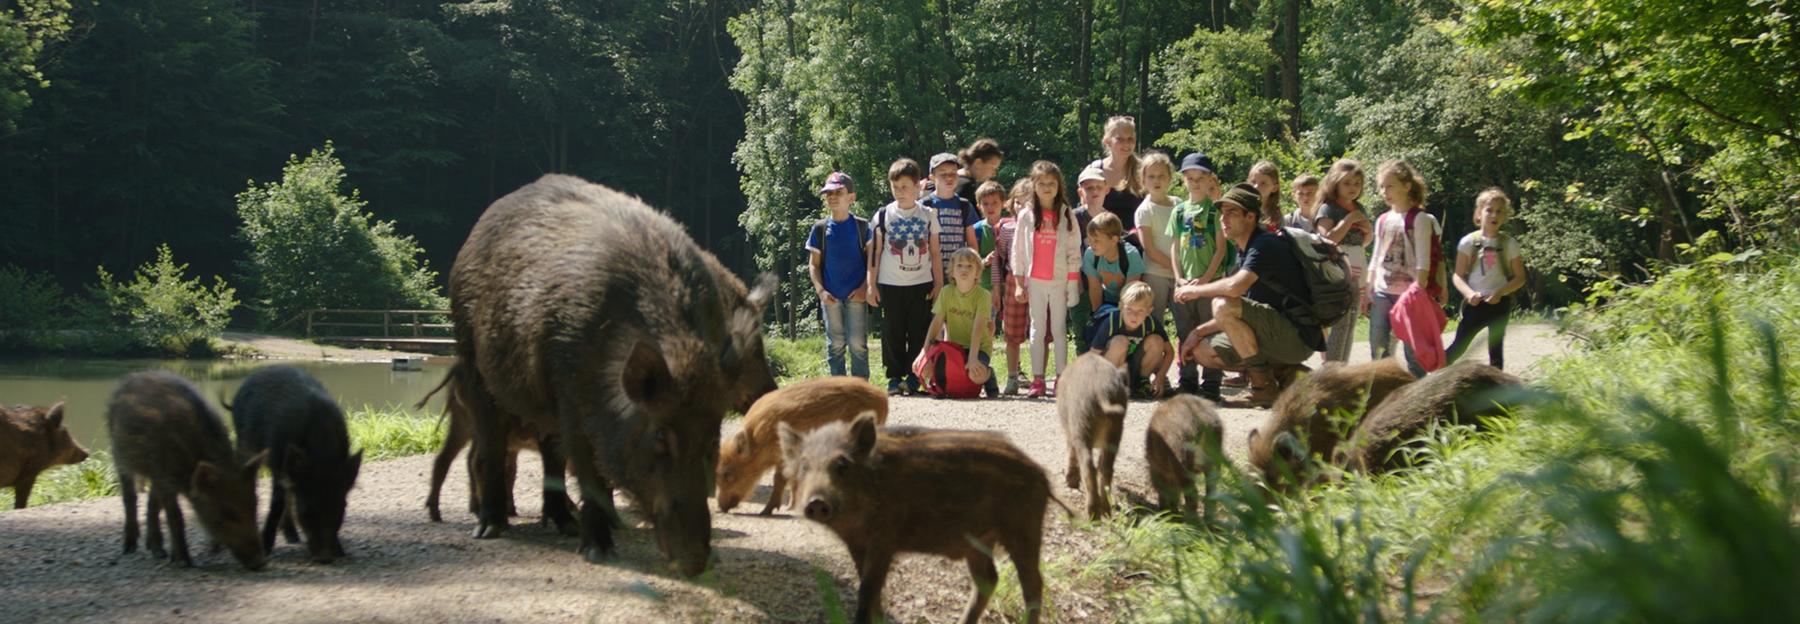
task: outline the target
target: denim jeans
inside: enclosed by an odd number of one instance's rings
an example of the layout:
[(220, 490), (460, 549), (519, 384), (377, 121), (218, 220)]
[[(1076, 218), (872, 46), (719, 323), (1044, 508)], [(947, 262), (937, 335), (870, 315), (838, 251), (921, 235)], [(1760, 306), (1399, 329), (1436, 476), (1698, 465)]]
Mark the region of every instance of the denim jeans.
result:
[(840, 301), (836, 303), (821, 303), (822, 318), (827, 340), (827, 361), (830, 374), (836, 376), (846, 375), (844, 356), (847, 346), (850, 357), (850, 374), (865, 379), (869, 377), (867, 342), (867, 307), (864, 302)]
[(1389, 356), (1392, 352), (1394, 338), (1389, 313), (1396, 305), (1400, 296), (1376, 291), (1373, 297), (1370, 309), (1370, 329), (1369, 342), (1372, 360), (1378, 360)]

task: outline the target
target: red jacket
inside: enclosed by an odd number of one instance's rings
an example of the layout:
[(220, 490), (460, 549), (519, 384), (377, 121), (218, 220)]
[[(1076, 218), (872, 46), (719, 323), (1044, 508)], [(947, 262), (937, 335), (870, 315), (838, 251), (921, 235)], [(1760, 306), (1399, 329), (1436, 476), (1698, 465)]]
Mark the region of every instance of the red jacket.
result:
[(1435, 371), (1445, 365), (1446, 355), (1442, 335), (1447, 323), (1447, 317), (1435, 299), (1421, 286), (1422, 282), (1415, 281), (1401, 296), (1388, 314), (1395, 336), (1401, 341), (1410, 346), (1419, 365), (1427, 372)]

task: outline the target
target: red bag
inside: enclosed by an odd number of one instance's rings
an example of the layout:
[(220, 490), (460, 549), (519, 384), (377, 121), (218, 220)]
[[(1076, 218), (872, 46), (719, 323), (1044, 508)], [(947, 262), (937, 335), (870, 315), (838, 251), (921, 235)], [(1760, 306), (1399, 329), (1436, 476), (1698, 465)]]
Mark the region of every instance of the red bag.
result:
[[(969, 377), (966, 369), (967, 353), (960, 345), (947, 341), (938, 341), (922, 351), (913, 364), (913, 373), (923, 382), (925, 391), (933, 396), (946, 396), (950, 398), (978, 398), (982, 389), (981, 385), (974, 383)], [(941, 379), (935, 374), (940, 365), (944, 373)]]

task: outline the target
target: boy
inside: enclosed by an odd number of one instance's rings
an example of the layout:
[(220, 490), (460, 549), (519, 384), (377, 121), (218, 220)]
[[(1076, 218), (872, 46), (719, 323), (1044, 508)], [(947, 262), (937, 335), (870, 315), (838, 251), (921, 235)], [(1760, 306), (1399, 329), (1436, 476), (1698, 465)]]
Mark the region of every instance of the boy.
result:
[(973, 245), (976, 240), (975, 232), (976, 212), (972, 203), (956, 194), (956, 185), (961, 164), (955, 155), (948, 153), (939, 153), (931, 158), (929, 171), (934, 187), (932, 193), (923, 200), (923, 204), (934, 211), (940, 225), (940, 249), (944, 263), (944, 274), (949, 272), (948, 262), (952, 254), (961, 249)]
[[(1166, 240), (1170, 240), (1177, 293), (1184, 287), (1204, 284), (1218, 279), (1232, 263), (1233, 255), (1227, 245), (1219, 224), (1219, 214), (1214, 204), (1223, 194), (1211, 159), (1203, 153), (1194, 152), (1184, 156), (1178, 172), (1184, 179), (1189, 197), (1175, 207), (1165, 228)], [(1182, 357), (1179, 370), (1179, 391), (1219, 402), (1223, 371), (1207, 369), (1197, 383), (1195, 361)], [(1174, 295), (1172, 306), (1178, 336), (1184, 337), (1212, 317), (1211, 299)]]
[(839, 171), (828, 176), (819, 192), (831, 215), (813, 224), (806, 245), (810, 258), (810, 276), (815, 292), (819, 298), (823, 323), (827, 338), (827, 357), (830, 374), (838, 377), (846, 373), (844, 355), (847, 347), (850, 357), (849, 374), (865, 379), (869, 377), (866, 337), (866, 272), (869, 237), (869, 223), (849, 212), (856, 198), (851, 177)]
[[(1102, 204), (1110, 190), (1107, 185), (1104, 172), (1098, 167), (1088, 166), (1077, 175), (1078, 205), (1074, 212), (1084, 256), (1088, 248), (1088, 229), (1095, 216), (1108, 213)], [(1075, 335), (1077, 345), (1086, 342), (1095, 308), (1090, 303), (1085, 279), (1078, 282), (1082, 291), (1076, 305), (1070, 308), (1068, 326)]]
[(939, 241), (940, 224), (934, 212), (920, 203), (918, 198), (922, 174), (916, 161), (904, 157), (891, 165), (887, 175), (893, 200), (876, 213), (873, 225), (874, 248), (866, 279), (869, 304), (881, 308), (885, 317), (882, 332), (883, 359), (889, 381), (888, 395), (919, 392), (919, 380), (910, 374), (912, 364), (923, 348), (931, 315), (930, 308), (943, 283), (943, 269)]
[[(926, 348), (936, 341), (943, 340), (963, 347), (965, 354), (965, 370), (962, 374), (981, 384), (989, 398), (999, 398), (999, 387), (990, 370), (992, 345), (990, 292), (978, 286), (985, 267), (974, 249), (964, 248), (952, 254), (951, 262), (953, 286), (943, 290), (933, 304), (933, 317), (927, 332)], [(947, 371), (935, 370), (936, 383), (943, 385)], [(940, 360), (933, 366), (942, 366)]]
[(1090, 343), (1090, 351), (1101, 354), (1116, 366), (1123, 367), (1128, 371), (1128, 382), (1136, 395), (1157, 398), (1164, 396), (1168, 386), (1166, 377), (1174, 353), (1162, 331), (1160, 321), (1151, 315), (1154, 305), (1154, 291), (1144, 282), (1132, 282), (1120, 296), (1120, 306), (1097, 321)]

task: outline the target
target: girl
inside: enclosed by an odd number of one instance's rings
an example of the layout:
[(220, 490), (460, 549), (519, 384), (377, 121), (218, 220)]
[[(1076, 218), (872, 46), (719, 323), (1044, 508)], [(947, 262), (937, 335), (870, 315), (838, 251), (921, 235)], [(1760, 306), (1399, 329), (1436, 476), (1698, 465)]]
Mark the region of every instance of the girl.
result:
[(1003, 205), (1006, 214), (996, 229), (997, 242), (996, 261), (989, 264), (995, 272), (996, 298), (1003, 299), (1001, 323), (1006, 349), (1008, 376), (1005, 382), (1004, 394), (1017, 395), (1021, 375), (1020, 346), (1028, 339), (1030, 324), (1027, 299), (1015, 294), (1023, 291), (1023, 277), (1014, 272), (1010, 263), (1017, 233), (1017, 217), (1028, 204), (1031, 193), (1030, 177), (1018, 179), (1012, 186), (1009, 194)]
[(1365, 178), (1358, 161), (1343, 158), (1333, 165), (1321, 185), (1319, 192), (1321, 202), (1313, 226), (1319, 235), (1336, 244), (1344, 252), (1349, 269), (1351, 282), (1358, 285), (1359, 300), (1356, 313), (1345, 314), (1329, 331), (1325, 362), (1346, 362), (1360, 312), (1369, 306), (1362, 286), (1367, 264), (1365, 246), (1372, 233), (1372, 227), (1357, 200), (1362, 195)]
[(1512, 304), (1511, 295), (1525, 284), (1526, 274), (1518, 243), (1500, 229), (1513, 214), (1509, 199), (1499, 188), (1490, 188), (1479, 195), (1476, 201), (1475, 219), (1480, 229), (1465, 236), (1457, 245), (1457, 259), (1453, 282), (1464, 298), (1455, 338), (1447, 349), (1446, 364), (1453, 363), (1463, 355), (1480, 329), (1487, 328), (1489, 364), (1503, 369), (1503, 343)]
[[(1423, 211), (1426, 193), (1424, 181), (1410, 165), (1401, 160), (1390, 160), (1382, 165), (1377, 174), (1378, 188), (1390, 210), (1377, 218), (1373, 247), (1375, 254), (1367, 283), (1366, 299), (1369, 306), (1371, 360), (1386, 357), (1391, 353), (1393, 337), (1388, 313), (1400, 297), (1416, 281), (1426, 280), (1430, 270), (1431, 242), (1439, 227), (1435, 218)], [(1417, 208), (1418, 214), (1407, 215)]]
[(1175, 274), (1170, 254), (1171, 240), (1165, 231), (1174, 211), (1176, 202), (1167, 192), (1174, 178), (1174, 166), (1168, 156), (1160, 152), (1150, 152), (1142, 160), (1140, 175), (1148, 194), (1135, 210), (1135, 221), (1138, 225), (1139, 242), (1148, 265), (1143, 279), (1152, 289), (1153, 299), (1151, 316), (1161, 322), (1175, 286)]
[(1019, 278), (1014, 293), (1015, 299), (1028, 301), (1031, 330), (1030, 334), (1033, 379), (1028, 396), (1036, 398), (1045, 396), (1046, 338), (1054, 343), (1056, 368), (1060, 376), (1067, 361), (1067, 310), (1074, 305), (1078, 290), (1075, 286), (1080, 261), (1078, 236), (1073, 214), (1068, 205), (1059, 168), (1051, 162), (1039, 160), (1030, 169), (1031, 207), (1019, 215), (1011, 253), (1011, 265)]
[(1256, 163), (1251, 169), (1246, 182), (1255, 187), (1260, 195), (1262, 213), (1261, 224), (1273, 232), (1282, 226), (1283, 216), (1280, 199), (1279, 170), (1273, 162), (1265, 160)]
[(1144, 198), (1145, 191), (1141, 175), (1141, 164), (1135, 150), (1137, 141), (1135, 119), (1129, 116), (1114, 116), (1105, 123), (1102, 143), (1107, 155), (1087, 166), (1103, 170), (1109, 191), (1103, 203), (1106, 210), (1118, 216), (1128, 232), (1136, 230), (1135, 211)]
[[(979, 285), (983, 264), (977, 251), (966, 247), (952, 254), (951, 264), (952, 286), (941, 291), (933, 306), (934, 315), (927, 332), (925, 351), (929, 352), (934, 342), (945, 341), (961, 346), (965, 353), (963, 374), (970, 380), (981, 385), (989, 398), (998, 398), (999, 388), (991, 373), (991, 328), (989, 324), (991, 305), (988, 292)], [(954, 373), (942, 370), (943, 363), (941, 359), (927, 367), (927, 387), (942, 387), (946, 385), (945, 377)]]
[(1283, 226), (1310, 232), (1314, 231), (1314, 222), (1318, 215), (1317, 211), (1320, 181), (1318, 177), (1308, 174), (1303, 174), (1294, 179), (1291, 185), (1293, 197), (1296, 203), (1296, 210), (1284, 217)]
[(958, 172), (959, 177), (955, 194), (969, 200), (972, 204), (979, 205), (976, 191), (984, 183), (991, 181), (1003, 161), (1003, 153), (995, 140), (984, 137), (976, 140), (958, 153), (958, 160), (965, 165)]

